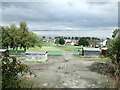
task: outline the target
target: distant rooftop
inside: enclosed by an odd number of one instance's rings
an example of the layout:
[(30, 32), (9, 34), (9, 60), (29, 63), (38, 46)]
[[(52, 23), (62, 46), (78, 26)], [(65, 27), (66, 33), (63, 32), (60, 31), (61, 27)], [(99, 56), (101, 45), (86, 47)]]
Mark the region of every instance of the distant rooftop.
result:
[(28, 51), (28, 50), (24, 53), (29, 54), (46, 54), (46, 51)]

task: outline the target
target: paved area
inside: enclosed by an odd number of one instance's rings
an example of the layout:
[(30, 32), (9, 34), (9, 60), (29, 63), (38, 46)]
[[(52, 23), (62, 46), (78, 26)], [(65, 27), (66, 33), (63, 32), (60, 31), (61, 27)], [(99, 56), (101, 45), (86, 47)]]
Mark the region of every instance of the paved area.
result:
[(48, 56), (48, 61), (44, 62), (45, 63), (27, 62), (22, 62), (28, 65), (31, 69), (37, 76), (38, 77), (29, 77), (29, 79), (34, 85), (34, 86), (39, 88), (44, 87), (62, 88), (102, 88), (106, 87), (107, 81), (108, 78), (95, 72), (90, 71), (87, 67), (91, 65), (92, 63), (96, 62), (100, 62), (100, 60), (82, 60), (78, 57), (77, 56), (69, 55), (65, 54), (67, 55), (59, 56)]

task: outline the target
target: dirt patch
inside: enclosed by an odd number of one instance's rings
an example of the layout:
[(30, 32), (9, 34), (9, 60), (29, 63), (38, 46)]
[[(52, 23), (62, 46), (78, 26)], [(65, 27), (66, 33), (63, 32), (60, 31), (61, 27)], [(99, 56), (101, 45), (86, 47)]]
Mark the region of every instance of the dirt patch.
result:
[(44, 87), (50, 86), (48, 87), (59, 88), (105, 88), (107, 83), (108, 78), (103, 75), (101, 75), (86, 68), (92, 65), (92, 63), (97, 62), (97, 60), (81, 60), (79, 57), (71, 55), (64, 55), (62, 56), (48, 56), (48, 61), (47, 61), (43, 63), (39, 63), (31, 62), (32, 63), (22, 62), (28, 65), (31, 69), (37, 76), (38, 77), (30, 77), (29, 79), (35, 86), (36, 87), (40, 88), (46, 86)]
[(115, 69), (112, 65), (105, 63), (96, 62), (94, 63), (90, 66), (88, 68), (89, 70), (102, 74), (106, 75), (110, 75), (114, 74), (116, 70)]

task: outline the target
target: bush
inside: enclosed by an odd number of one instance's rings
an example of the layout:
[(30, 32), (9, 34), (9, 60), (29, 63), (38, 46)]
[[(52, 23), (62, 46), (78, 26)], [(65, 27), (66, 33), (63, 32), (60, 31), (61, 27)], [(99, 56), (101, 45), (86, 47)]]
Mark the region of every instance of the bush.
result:
[[(113, 82), (110, 83), (113, 84), (113, 87), (118, 88), (120, 88), (120, 36), (118, 37), (113, 39), (110, 43), (108, 48), (107, 55), (110, 59), (111, 61), (114, 65), (115, 69), (115, 73), (112, 74), (114, 79)], [(110, 86), (111, 86), (111, 85), (110, 84)]]
[(16, 57), (3, 57), (2, 60), (2, 88), (21, 88), (20, 85), (21, 80), (19, 80), (18, 75), (19, 75), (23, 76), (25, 73), (29, 73), (30, 75), (34, 74), (30, 71), (30, 69), (27, 65), (23, 64), (19, 61), (16, 60)]
[(111, 59), (112, 63), (116, 64), (120, 63), (120, 37), (118, 37), (112, 40), (111, 41), (108, 48), (107, 55), (110, 59)]

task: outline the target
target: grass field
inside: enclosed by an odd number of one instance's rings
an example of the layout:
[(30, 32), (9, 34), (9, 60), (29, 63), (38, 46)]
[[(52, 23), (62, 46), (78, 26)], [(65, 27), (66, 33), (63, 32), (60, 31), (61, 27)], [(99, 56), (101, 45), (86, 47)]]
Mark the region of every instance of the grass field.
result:
[(32, 47), (34, 48), (30, 48), (27, 50), (33, 50), (34, 52), (34, 50), (47, 51), (64, 51), (62, 50), (52, 46), (42, 46), (41, 48), (39, 47), (34, 47), (36, 48)]
[(42, 42), (42, 46), (53, 46), (55, 44), (52, 42)]
[(83, 49), (79, 46), (58, 46), (55, 48), (57, 48), (61, 50), (68, 51), (80, 50)]
[[(65, 52), (73, 52), (76, 56), (76, 54), (80, 49), (80, 51), (83, 49), (79, 46), (54, 46), (54, 43), (52, 42), (43, 42), (42, 45), (42, 47), (32, 47), (26, 50), (37, 51), (48, 51), (48, 55), (62, 55), (64, 51)], [(17, 49), (20, 50), (24, 50), (22, 49)], [(13, 51), (13, 53), (14, 53), (14, 52)]]
[[(28, 49), (26, 50), (34, 50), (47, 51), (70, 51), (77, 50), (81, 50), (81, 47), (79, 46), (43, 46), (41, 47), (31, 47)], [(22, 49), (17, 49), (20, 50), (24, 50)]]
[(40, 48), (41, 47), (30, 48), (27, 50), (34, 50), (47, 51), (68, 51), (81, 50), (81, 47), (77, 46), (43, 46)]

